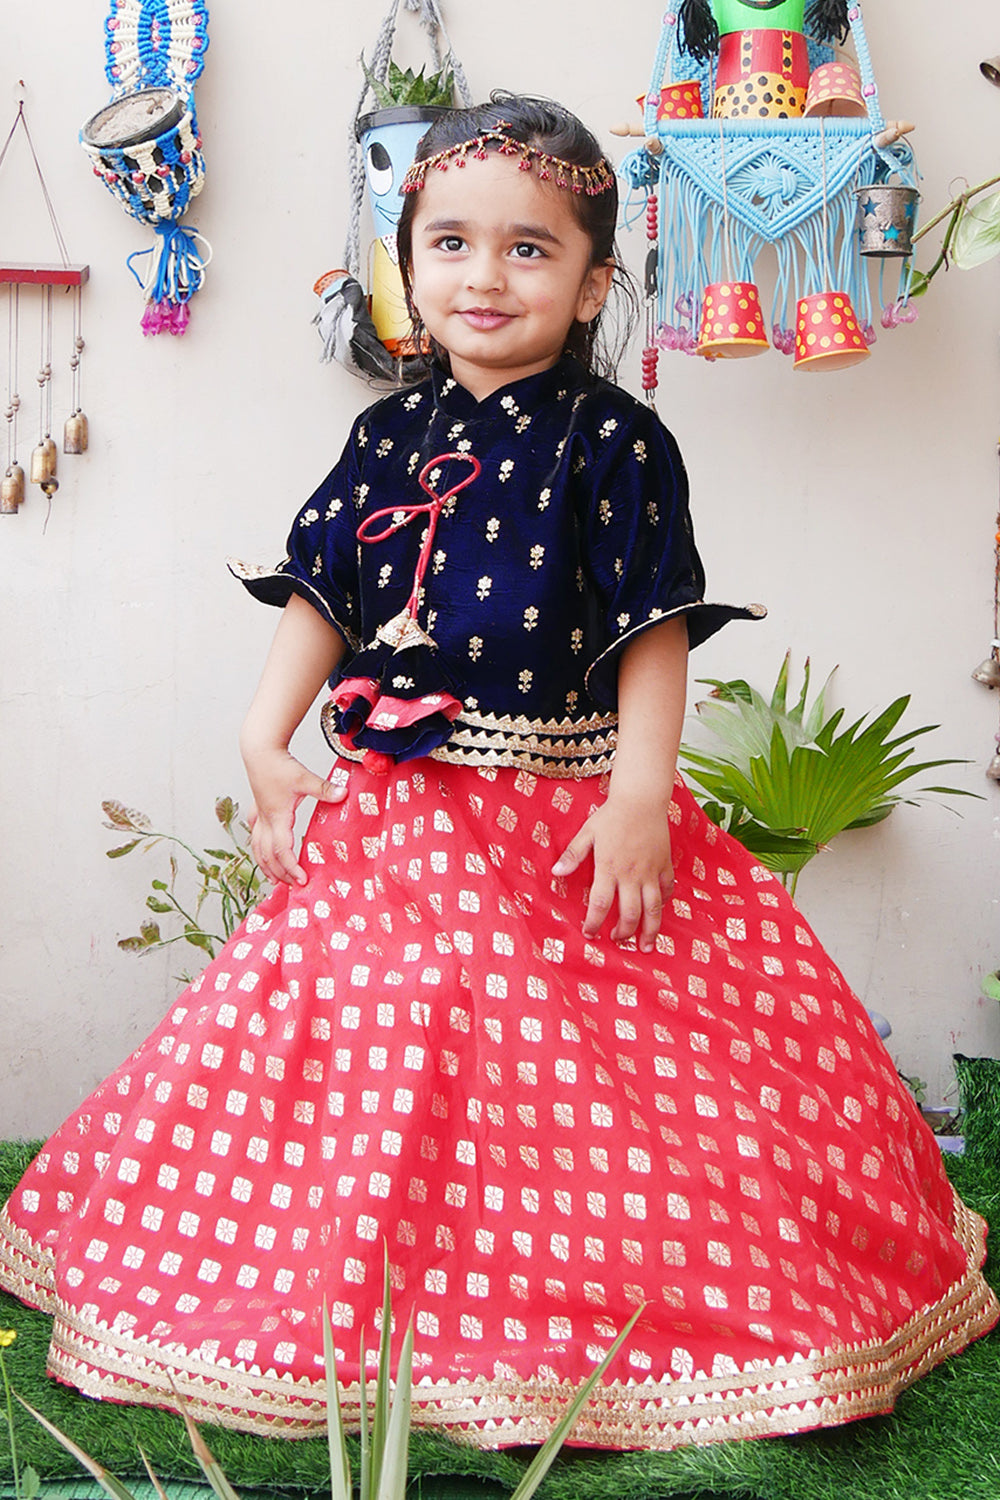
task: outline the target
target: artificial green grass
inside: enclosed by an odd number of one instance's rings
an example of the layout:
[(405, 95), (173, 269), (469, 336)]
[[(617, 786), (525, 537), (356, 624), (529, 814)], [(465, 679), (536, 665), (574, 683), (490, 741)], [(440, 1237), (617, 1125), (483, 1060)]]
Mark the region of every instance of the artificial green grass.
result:
[[(801, 1436), (724, 1443), (666, 1453), (599, 1453), (564, 1449), (539, 1492), (540, 1500), (1000, 1500), (1000, 1329), (925, 1376), (901, 1396), (893, 1414)], [(160, 1477), (190, 1483), (201, 1478), (179, 1418), (165, 1412), (93, 1401), (44, 1377), (49, 1319), (0, 1294), (0, 1326), (16, 1328), (18, 1341), (4, 1352), (14, 1387), (118, 1477), (138, 1475), (140, 1444)], [(321, 1496), (329, 1492), (326, 1439), (286, 1442), (206, 1427), (206, 1438), (233, 1485), (245, 1496)], [(410, 1460), (414, 1500), (498, 1500), (517, 1484), (531, 1455), (522, 1450), (483, 1452), (419, 1430), (412, 1438)], [(991, 1222), (1000, 1225), (1000, 1168), (994, 1162), (949, 1157), (948, 1172), (961, 1196)], [(21, 1410), (16, 1417), (19, 1456), (49, 1481), (75, 1478), (78, 1466)], [(0, 1143), (0, 1202), (12, 1189), (37, 1148), (37, 1143)], [(0, 1482), (9, 1475), (9, 1454), (0, 1422)], [(986, 1270), (999, 1291), (1000, 1271), (995, 1255)]]

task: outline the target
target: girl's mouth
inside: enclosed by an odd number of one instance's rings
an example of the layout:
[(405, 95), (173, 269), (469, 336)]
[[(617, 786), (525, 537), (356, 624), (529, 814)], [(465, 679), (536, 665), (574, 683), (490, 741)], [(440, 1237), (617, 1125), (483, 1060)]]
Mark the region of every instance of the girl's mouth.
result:
[(469, 326), (481, 331), (489, 331), (506, 325), (511, 319), (511, 315), (489, 308), (473, 308), (464, 310), (459, 314)]

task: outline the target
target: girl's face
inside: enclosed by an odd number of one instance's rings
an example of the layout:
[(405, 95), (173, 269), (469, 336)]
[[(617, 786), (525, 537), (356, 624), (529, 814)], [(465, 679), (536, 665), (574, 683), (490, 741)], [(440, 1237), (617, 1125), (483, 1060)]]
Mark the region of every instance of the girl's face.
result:
[(574, 321), (589, 322), (601, 311), (614, 271), (610, 265), (591, 266), (591, 240), (574, 215), (570, 190), (537, 178), (536, 169), (521, 171), (516, 160), (491, 152), (483, 160), (470, 156), (465, 166), (429, 171), (414, 215), (412, 241), (412, 299), (428, 332), (448, 352), (454, 377), (479, 400), (509, 383), (552, 366), (563, 353), (567, 334)]

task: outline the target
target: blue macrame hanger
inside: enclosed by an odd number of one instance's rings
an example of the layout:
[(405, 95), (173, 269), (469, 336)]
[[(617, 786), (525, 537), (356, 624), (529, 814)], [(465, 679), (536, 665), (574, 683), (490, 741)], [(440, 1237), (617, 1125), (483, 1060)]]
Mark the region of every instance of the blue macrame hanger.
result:
[[(647, 293), (652, 289), (642, 381), (649, 394), (656, 386), (656, 352), (663, 347), (697, 354), (705, 288), (727, 277), (753, 282), (755, 264), (765, 246), (774, 246), (777, 265), (770, 322), (772, 344), (783, 352), (794, 352), (793, 312), (802, 297), (830, 290), (827, 281), (852, 300), (867, 342), (875, 341), (867, 262), (861, 252), (856, 224), (858, 189), (891, 182), (915, 191), (918, 173), (907, 142), (891, 138), (882, 115), (859, 2), (848, 11), (866, 114), (778, 119), (658, 118), (661, 85), (696, 79), (706, 100), (714, 96), (715, 58), (699, 63), (678, 46), (678, 16), (672, 6), (664, 16), (644, 109), (645, 145), (626, 158), (619, 171), (629, 184), (647, 199), (647, 233), (655, 250), (655, 276), (647, 272)], [(882, 301), (883, 263), (879, 281), (884, 327), (906, 319), (910, 263), (903, 259), (898, 288)], [(833, 47), (813, 44), (809, 61), (814, 66), (833, 57)]]
[[(204, 184), (205, 164), (195, 110), (194, 85), (201, 74), (208, 45), (208, 10), (204, 0), (111, 0), (105, 24), (106, 75), (113, 91), (111, 103), (85, 124), (79, 137), (99, 176), (129, 215), (156, 228), (158, 244), (128, 256), (127, 266), (141, 286), (147, 302), (141, 323), (144, 334), (182, 334), (188, 325), (190, 300), (202, 285), (212, 250), (202, 236), (178, 222)], [(141, 275), (134, 263), (145, 258), (150, 262)]]

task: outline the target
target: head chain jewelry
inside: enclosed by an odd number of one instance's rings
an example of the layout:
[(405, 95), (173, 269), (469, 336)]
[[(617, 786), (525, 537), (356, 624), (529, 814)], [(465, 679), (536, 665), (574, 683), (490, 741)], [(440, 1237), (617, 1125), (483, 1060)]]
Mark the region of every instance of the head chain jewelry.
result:
[(560, 187), (566, 187), (574, 192), (595, 195), (612, 188), (615, 182), (614, 175), (606, 161), (602, 157), (595, 166), (582, 166), (550, 154), (530, 144), (514, 140), (504, 132), (503, 127), (508, 122), (500, 121), (499, 127), (439, 152), (426, 159), (413, 162), (406, 173), (400, 191), (404, 193), (415, 192), (424, 186), (428, 169), (446, 170), (451, 160), (458, 169), (464, 167), (470, 151), (474, 159), (485, 159), (488, 154), (486, 147), (487, 142), (497, 142), (500, 155), (520, 157), (519, 170), (530, 171), (534, 160), (539, 164), (538, 176), (542, 180), (552, 180)]

